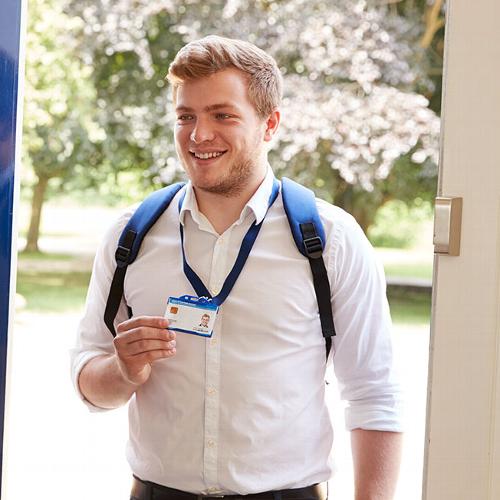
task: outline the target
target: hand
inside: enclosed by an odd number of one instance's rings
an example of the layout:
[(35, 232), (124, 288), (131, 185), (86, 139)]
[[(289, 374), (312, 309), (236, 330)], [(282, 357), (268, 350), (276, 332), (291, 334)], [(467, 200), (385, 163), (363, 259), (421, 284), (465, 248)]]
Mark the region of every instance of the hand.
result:
[(141, 316), (120, 323), (117, 328), (117, 335), (114, 340), (115, 353), (119, 368), (124, 378), (129, 382), (135, 385), (142, 385), (147, 381), (151, 373), (151, 365), (155, 360), (169, 358), (175, 355), (175, 333), (167, 330), (168, 320), (162, 317), (148, 316)]

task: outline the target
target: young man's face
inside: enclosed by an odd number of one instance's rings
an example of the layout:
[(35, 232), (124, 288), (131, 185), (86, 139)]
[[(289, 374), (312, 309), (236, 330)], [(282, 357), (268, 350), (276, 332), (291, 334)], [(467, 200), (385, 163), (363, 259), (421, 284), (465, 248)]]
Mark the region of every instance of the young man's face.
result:
[(248, 83), (243, 72), (236, 69), (227, 69), (206, 77), (184, 83), (177, 89), (175, 139), (177, 152), (184, 167), (195, 188), (205, 191), (230, 196), (237, 195), (256, 176), (261, 175), (266, 159), (265, 142), (270, 140), (266, 120), (259, 117), (248, 97)]

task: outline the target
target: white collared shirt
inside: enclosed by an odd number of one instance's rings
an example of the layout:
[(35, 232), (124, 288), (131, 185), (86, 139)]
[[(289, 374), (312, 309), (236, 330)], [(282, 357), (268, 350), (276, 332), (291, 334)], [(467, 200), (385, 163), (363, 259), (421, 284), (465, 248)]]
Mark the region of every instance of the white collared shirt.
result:
[[(273, 174), (270, 168), (264, 181), (243, 210), (239, 219), (220, 236), (198, 209), (192, 185), (188, 184), (181, 212), (177, 211), (180, 192), (148, 233), (135, 262), (127, 270), (123, 294), (134, 315), (163, 315), (168, 297), (194, 293), (182, 269), (179, 223), (184, 225), (186, 259), (213, 295), (218, 293), (234, 263), (243, 238), (252, 222), (266, 218), (250, 255), (230, 295), (220, 308), (211, 339), (177, 332), (177, 354), (172, 358), (155, 362), (150, 379), (138, 389), (129, 404), (130, 435), (126, 455), (133, 472), (142, 479), (198, 494), (247, 494), (277, 489), (302, 487), (331, 479), (333, 431), (325, 399), (325, 373), (333, 365), (343, 399), (347, 400), (346, 427), (401, 432), (400, 389), (394, 373), (391, 340), (391, 326), (383, 272), (368, 241), (354, 219), (344, 211), (318, 199), (317, 204), (327, 237), (324, 257), (332, 289), (332, 305), (336, 331), (329, 363), (325, 364), (325, 350), (309, 263), (296, 249), (280, 195), (266, 215), (268, 199), (272, 190)], [(76, 389), (80, 370), (93, 356), (114, 352), (112, 338), (102, 318), (115, 265), (114, 254), (120, 234), (131, 215), (130, 209), (111, 228), (97, 252), (85, 312), (79, 326), (77, 347), (72, 351), (72, 376)], [(114, 325), (129, 318), (123, 301)], [(85, 402), (93, 411), (100, 410)]]

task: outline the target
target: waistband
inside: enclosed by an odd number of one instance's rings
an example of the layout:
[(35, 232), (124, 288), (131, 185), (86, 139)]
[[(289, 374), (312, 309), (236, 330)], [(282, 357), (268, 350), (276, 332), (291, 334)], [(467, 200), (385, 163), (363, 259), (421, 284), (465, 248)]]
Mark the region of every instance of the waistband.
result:
[(144, 481), (134, 475), (131, 496), (135, 497), (139, 500), (149, 500), (154, 498), (154, 500), (197, 500), (212, 499), (237, 500), (241, 499), (250, 500), (328, 500), (328, 492), (327, 483), (320, 483), (305, 487), (293, 489), (276, 490), (252, 494), (244, 495), (231, 494), (227, 495), (199, 495), (171, 488), (148, 481)]

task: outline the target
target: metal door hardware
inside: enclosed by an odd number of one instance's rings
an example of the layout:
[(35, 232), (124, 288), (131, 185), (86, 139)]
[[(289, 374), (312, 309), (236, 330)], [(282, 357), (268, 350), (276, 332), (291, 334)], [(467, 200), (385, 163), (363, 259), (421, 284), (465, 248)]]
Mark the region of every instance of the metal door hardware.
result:
[(460, 256), (461, 223), (462, 217), (462, 209), (463, 199), (459, 197), (436, 197), (435, 202), (434, 233), (433, 239), (434, 247), (434, 253), (455, 256)]

